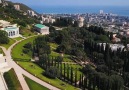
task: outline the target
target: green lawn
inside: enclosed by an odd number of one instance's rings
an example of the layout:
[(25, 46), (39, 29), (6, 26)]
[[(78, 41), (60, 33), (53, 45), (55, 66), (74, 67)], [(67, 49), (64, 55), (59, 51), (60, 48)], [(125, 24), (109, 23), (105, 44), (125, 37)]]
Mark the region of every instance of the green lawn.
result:
[(12, 56), (15, 60), (15, 58), (24, 59), (31, 59), (31, 55), (25, 54), (22, 52), (23, 47), (26, 43), (30, 42), (34, 42), (32, 41), (37, 37), (31, 37), (31, 38), (24, 40), (16, 45), (12, 50)]
[(37, 34), (35, 33), (34, 33), (29, 30), (25, 28), (22, 32), (22, 35), (25, 37), (27, 37), (32, 36)]
[(2, 46), (6, 48), (7, 49), (13, 44), (15, 43), (15, 40), (11, 39), (9, 39), (9, 43), (7, 44), (1, 44), (0, 46)]
[[(78, 89), (74, 87), (69, 84), (67, 84), (67, 83), (62, 81), (58, 79), (51, 79), (44, 76), (43, 75), (42, 73), (45, 71), (37, 65), (31, 62), (18, 62), (19, 65), (32, 74), (44, 81), (53, 85), (54, 86), (55, 86), (63, 90), (66, 90), (64, 89), (69, 90), (78, 90)], [(31, 65), (35, 66), (32, 68)], [(63, 87), (62, 85), (63, 83)]]
[[(44, 76), (43, 75), (42, 73), (44, 72), (44, 69), (43, 69), (37, 65), (31, 62), (27, 62), (23, 62), (24, 60), (26, 61), (26, 59), (30, 59), (31, 59), (31, 55), (25, 54), (23, 54), (22, 50), (24, 45), (29, 42), (33, 42), (33, 40), (37, 37), (34, 37), (27, 39), (21, 42), (14, 47), (12, 51), (12, 58), (13, 56), (14, 60), (18, 60), (15, 58), (19, 58), (23, 60), (23, 61), (19, 61), (18, 62), (19, 65), (32, 74), (44, 81), (53, 85), (54, 86), (55, 86), (63, 90), (76, 90), (78, 89), (73, 86), (67, 83), (62, 81), (63, 80), (57, 79), (51, 79)], [(57, 47), (57, 45), (52, 43), (50, 44), (51, 46), (52, 53), (49, 55), (53, 56), (57, 56), (61, 55), (53, 50)], [(65, 61), (69, 62), (73, 62), (70, 58), (69, 60), (69, 55), (64, 54), (64, 61), (67, 62)], [(77, 65), (69, 65), (72, 66), (74, 68), (81, 68), (81, 66)], [(78, 71), (78, 76), (83, 72)], [(35, 66), (32, 68), (31, 65)], [(28, 61), (30, 60), (27, 60)]]
[[(51, 51), (50, 57), (51, 56), (52, 56), (56, 57), (62, 55), (59, 53), (55, 52), (55, 50), (58, 46), (58, 45), (54, 43), (50, 43)], [(73, 62), (70, 58), (69, 60), (70, 55), (64, 54), (64, 62)]]
[(58, 45), (54, 43), (50, 43), (51, 48), (55, 49), (59, 46)]
[(13, 39), (18, 41), (24, 39), (20, 37), (16, 37), (18, 38), (13, 38)]
[(9, 71), (4, 73), (4, 77), (7, 84), (9, 90), (23, 90), (20, 84), (20, 82), (19, 82), (14, 70), (12, 69), (10, 70)]
[(30, 89), (31, 90), (49, 90), (47, 88), (39, 84), (32, 80), (27, 77), (24, 76), (27, 83)]
[[(69, 59), (70, 55), (64, 54), (63, 62), (68, 62), (70, 67), (74, 68), (73, 69), (73, 72), (75, 72), (75, 68), (82, 69), (82, 66), (78, 65), (71, 64), (74, 63), (72, 59), (71, 61), (70, 57)], [(58, 45), (54, 43), (50, 43), (51, 48), (51, 52), (50, 56), (56, 56), (54, 57), (59, 56), (60, 56), (60, 54), (56, 52), (55, 53), (55, 49), (59, 46)], [(78, 71), (77, 74), (77, 80), (81, 79), (80, 78), (80, 74), (82, 74), (82, 72), (78, 70), (76, 71)], [(62, 64), (63, 70), (64, 68), (64, 64)], [(67, 67), (67, 64), (66, 65)], [(66, 69), (67, 69), (67, 68), (66, 67)], [(70, 71), (69, 70), (69, 72), (70, 72)]]

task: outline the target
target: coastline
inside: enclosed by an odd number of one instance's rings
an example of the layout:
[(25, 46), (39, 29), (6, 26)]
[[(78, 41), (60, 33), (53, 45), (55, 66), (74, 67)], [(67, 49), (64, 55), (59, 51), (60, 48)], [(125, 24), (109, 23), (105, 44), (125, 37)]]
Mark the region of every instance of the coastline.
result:
[(128, 16), (129, 18), (129, 5), (128, 7), (126, 6), (119, 7), (117, 6), (110, 6), (112, 7), (106, 6), (98, 6), (100, 7), (94, 6), (77, 6), (79, 7), (75, 6), (66, 6), (68, 7), (64, 6), (30, 6), (31, 8), (41, 14), (84, 14), (88, 13), (91, 14), (93, 13), (98, 14), (100, 9), (101, 10), (102, 10), (106, 13), (110, 13), (117, 14), (119, 16)]

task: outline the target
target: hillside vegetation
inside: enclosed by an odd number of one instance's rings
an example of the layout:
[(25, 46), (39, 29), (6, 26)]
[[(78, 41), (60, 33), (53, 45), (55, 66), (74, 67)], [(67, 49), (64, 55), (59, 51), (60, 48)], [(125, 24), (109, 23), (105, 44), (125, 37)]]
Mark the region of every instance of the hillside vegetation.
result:
[(20, 25), (20, 34), (24, 34), (26, 31), (27, 33), (33, 31), (31, 29), (33, 25), (33, 24), (38, 23), (39, 23), (39, 20), (35, 17), (31, 17), (28, 15), (24, 15), (25, 12), (29, 9), (30, 11), (30, 8), (25, 5), (21, 4), (20, 3), (21, 9), (24, 9), (19, 11), (15, 10), (15, 9), (13, 5), (15, 4), (11, 2), (7, 2), (8, 4), (8, 6), (2, 7), (4, 5), (0, 4), (0, 13), (1, 11), (0, 16), (0, 20), (5, 20), (11, 22), (13, 24), (18, 24), (19, 27)]

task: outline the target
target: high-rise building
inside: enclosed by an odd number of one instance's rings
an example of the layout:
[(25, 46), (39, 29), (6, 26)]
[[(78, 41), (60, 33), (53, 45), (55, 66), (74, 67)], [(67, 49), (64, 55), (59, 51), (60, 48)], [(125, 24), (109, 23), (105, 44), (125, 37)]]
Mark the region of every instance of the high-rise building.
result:
[(78, 22), (78, 27), (83, 27), (84, 25), (84, 18), (83, 17), (79, 17)]
[(37, 16), (37, 14), (32, 10), (28, 10), (27, 13), (28, 15), (33, 16)]
[(100, 14), (104, 14), (104, 11), (102, 10), (100, 10)]

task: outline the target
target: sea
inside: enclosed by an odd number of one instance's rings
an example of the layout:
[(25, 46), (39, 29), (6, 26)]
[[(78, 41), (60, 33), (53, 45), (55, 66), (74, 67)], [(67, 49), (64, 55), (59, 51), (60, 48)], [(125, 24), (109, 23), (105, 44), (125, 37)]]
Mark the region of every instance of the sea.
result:
[(116, 14), (120, 16), (125, 16), (129, 17), (129, 6), (30, 6), (31, 8), (41, 14), (78, 14), (76, 13), (80, 14), (91, 13), (97, 13), (95, 14), (99, 13), (100, 10), (103, 10), (105, 14), (106, 13), (111, 13)]

